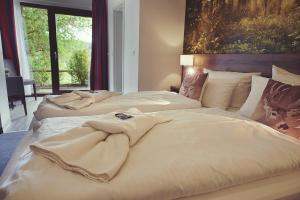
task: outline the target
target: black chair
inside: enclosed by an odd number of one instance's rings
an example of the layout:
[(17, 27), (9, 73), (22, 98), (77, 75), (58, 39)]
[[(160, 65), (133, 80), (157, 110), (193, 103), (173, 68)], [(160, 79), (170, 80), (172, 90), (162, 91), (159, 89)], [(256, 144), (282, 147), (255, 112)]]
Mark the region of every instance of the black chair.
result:
[[(14, 65), (12, 61), (7, 59), (4, 59), (5, 71), (7, 77), (8, 77), (12, 76), (13, 77), (17, 76), (16, 73)], [(36, 84), (34, 80), (30, 79), (24, 79), (23, 82), (24, 86), (31, 85), (32, 85), (34, 93), (35, 100), (37, 100), (36, 88)]]
[(24, 107), (25, 115), (27, 115), (27, 109), (25, 95), (23, 79), (22, 77), (15, 76), (17, 77), (6, 77), (7, 88), (8, 98), (10, 105), (10, 106), (13, 110), (14, 106), (13, 101), (17, 100), (21, 100)]

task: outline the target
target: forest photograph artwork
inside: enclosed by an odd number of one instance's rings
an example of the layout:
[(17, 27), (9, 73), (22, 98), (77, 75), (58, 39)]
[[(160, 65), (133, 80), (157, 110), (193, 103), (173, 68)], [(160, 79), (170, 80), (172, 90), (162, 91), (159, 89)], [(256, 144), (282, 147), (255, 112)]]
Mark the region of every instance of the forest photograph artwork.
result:
[(245, 53), (256, 54), (279, 53), (300, 53), (300, 0), (187, 0), (186, 11), (184, 45), (184, 54), (216, 54)]

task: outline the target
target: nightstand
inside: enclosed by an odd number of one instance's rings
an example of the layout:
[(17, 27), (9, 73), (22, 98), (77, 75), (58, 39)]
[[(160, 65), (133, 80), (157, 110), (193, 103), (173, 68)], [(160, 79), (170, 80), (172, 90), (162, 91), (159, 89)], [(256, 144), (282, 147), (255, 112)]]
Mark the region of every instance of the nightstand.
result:
[(179, 93), (180, 87), (181, 86), (171, 86), (170, 89), (171, 92)]

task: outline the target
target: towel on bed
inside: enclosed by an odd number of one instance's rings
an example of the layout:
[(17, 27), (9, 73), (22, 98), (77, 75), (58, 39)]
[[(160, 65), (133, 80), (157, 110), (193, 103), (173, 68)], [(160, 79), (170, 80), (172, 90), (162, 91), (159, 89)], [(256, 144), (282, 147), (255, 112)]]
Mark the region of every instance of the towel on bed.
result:
[(75, 128), (62, 134), (56, 135), (45, 139), (37, 143), (30, 145), (31, 150), (38, 155), (44, 156), (57, 164), (64, 169), (81, 174), (90, 179), (106, 182), (112, 179), (118, 172), (127, 158), (130, 147), (136, 144), (139, 139), (155, 126), (161, 123), (167, 122), (172, 119), (155, 113), (142, 113), (136, 109), (130, 109), (124, 114), (132, 116), (132, 118), (125, 120), (120, 119), (115, 116), (116, 113), (111, 113), (100, 116), (95, 120), (84, 123), (82, 127)]
[(81, 91), (74, 91), (70, 93), (66, 93), (56, 97), (48, 97), (47, 100), (52, 103), (57, 105), (63, 107), (73, 110), (78, 110), (88, 106), (94, 103), (96, 103), (104, 100), (112, 96), (116, 95), (116, 93), (108, 91), (100, 91), (93, 93)]

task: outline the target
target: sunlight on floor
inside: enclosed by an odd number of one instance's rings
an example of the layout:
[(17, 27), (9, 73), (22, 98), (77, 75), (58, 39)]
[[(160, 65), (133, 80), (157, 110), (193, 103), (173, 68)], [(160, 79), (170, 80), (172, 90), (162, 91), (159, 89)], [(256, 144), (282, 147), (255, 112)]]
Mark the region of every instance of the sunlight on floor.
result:
[(12, 111), (12, 109), (10, 110), (12, 123), (10, 127), (8, 128), (7, 132), (18, 131), (24, 130), (28, 130), (31, 122), (33, 118), (33, 113), (37, 108), (39, 104), (43, 99), (42, 97), (38, 97), (37, 101), (32, 97), (31, 97), (26, 98), (26, 100), (28, 113), (27, 117), (24, 112), (23, 105), (18, 101), (14, 102), (14, 105), (16, 105)]

